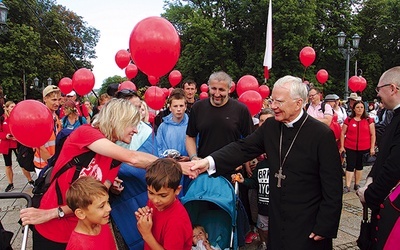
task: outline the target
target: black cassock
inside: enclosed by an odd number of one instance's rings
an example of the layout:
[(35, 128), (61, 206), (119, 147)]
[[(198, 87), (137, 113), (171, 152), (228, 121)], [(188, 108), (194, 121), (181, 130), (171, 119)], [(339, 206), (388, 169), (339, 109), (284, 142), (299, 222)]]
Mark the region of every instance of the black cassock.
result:
[[(281, 159), (283, 159), (307, 114), (304, 111), (302, 117), (290, 128), (272, 118), (267, 120), (259, 129), (244, 139), (230, 144), (211, 154), (216, 164), (217, 175), (222, 175), (231, 170), (231, 166), (237, 166), (266, 152), (270, 165), (269, 188), (270, 192), (269, 215), (269, 230), (268, 249), (276, 250), (323, 249), (332, 249), (332, 238), (336, 238), (340, 219), (342, 204), (342, 173), (339, 154), (333, 133), (327, 125), (309, 116), (300, 131), (292, 147), (282, 168), (282, 174), (286, 176), (282, 181), (282, 187), (277, 187), (277, 178), (274, 176), (280, 168), (280, 138), (282, 129), (282, 148)], [(321, 241), (315, 241), (309, 238), (311, 231), (328, 239)]]

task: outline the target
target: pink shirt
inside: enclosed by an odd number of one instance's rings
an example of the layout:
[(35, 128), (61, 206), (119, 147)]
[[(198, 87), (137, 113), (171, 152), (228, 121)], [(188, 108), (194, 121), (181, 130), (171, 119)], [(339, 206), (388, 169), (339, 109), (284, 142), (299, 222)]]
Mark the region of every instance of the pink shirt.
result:
[(314, 104), (310, 104), (307, 110), (307, 113), (311, 116), (318, 119), (324, 118), (324, 115), (333, 115), (333, 111), (331, 106), (330, 105), (325, 103), (325, 109), (324, 113), (322, 113), (321, 106), (322, 102), (315, 106), (312, 105)]

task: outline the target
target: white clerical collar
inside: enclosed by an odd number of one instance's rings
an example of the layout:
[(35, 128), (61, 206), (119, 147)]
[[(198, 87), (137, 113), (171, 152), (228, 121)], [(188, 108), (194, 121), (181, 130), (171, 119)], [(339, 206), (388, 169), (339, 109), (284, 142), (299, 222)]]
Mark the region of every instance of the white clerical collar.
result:
[(395, 106), (393, 110), (395, 110), (399, 108), (400, 106), (400, 104), (399, 104)]
[(292, 128), (294, 123), (296, 123), (302, 116), (304, 111), (303, 110), (302, 108), (301, 111), (299, 115), (291, 122), (287, 123), (283, 123), (289, 128)]

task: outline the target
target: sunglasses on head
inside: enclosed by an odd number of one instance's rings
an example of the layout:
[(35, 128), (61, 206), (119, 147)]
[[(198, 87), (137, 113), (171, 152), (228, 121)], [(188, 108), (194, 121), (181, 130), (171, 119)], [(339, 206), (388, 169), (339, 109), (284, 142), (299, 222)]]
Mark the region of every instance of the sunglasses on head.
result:
[(123, 89), (119, 91), (116, 94), (116, 98), (123, 98), (135, 96), (139, 97), (139, 96), (136, 91), (128, 89)]

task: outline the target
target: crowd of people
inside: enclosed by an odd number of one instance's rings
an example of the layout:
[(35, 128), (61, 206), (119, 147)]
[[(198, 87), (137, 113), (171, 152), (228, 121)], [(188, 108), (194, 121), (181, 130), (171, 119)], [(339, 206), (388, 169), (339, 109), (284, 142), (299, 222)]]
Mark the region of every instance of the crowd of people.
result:
[[(153, 123), (149, 122), (149, 107), (134, 89), (121, 89), (101, 95), (95, 108), (88, 100), (81, 102), (74, 91), (65, 95), (54, 84), (43, 89), (43, 102), (53, 114), (54, 129), (50, 138), (44, 145), (35, 149), (34, 163), (37, 176), (55, 153), (56, 136), (63, 129), (74, 130), (65, 142), (55, 165), (53, 174), (80, 154), (91, 151), (95, 153), (89, 164), (82, 169), (75, 180), (74, 168), (69, 169), (52, 183), (37, 207), (22, 209), (20, 215), (23, 225), (33, 225), (33, 249), (220, 249), (217, 243), (209, 241), (206, 227), (191, 223), (191, 217), (179, 201), (199, 174), (224, 177), (233, 183), (239, 182), (239, 197), (245, 208), (249, 230), (237, 244), (251, 243), (256, 237), (261, 239), (258, 249), (332, 249), (332, 239), (337, 237), (342, 205), (342, 195), (354, 189), (362, 202), (369, 206), (375, 215), (379, 215), (380, 204), (400, 179), (399, 170), (394, 158), (398, 148), (397, 111), (400, 104), (400, 67), (394, 67), (383, 74), (375, 90), (382, 101), (368, 103), (355, 93), (351, 93), (346, 103), (333, 93), (324, 96), (318, 88), (308, 86), (299, 78), (286, 75), (275, 82), (270, 96), (263, 104), (263, 108), (255, 117), (251, 116), (246, 106), (229, 95), (233, 79), (223, 71), (211, 73), (208, 81), (209, 99), (196, 99), (197, 85), (192, 79), (184, 81), (181, 88), (173, 89), (165, 106), (157, 115)], [(9, 183), (5, 191), (14, 189), (11, 156), (17, 147), (17, 142), (10, 133), (7, 120), (15, 103), (5, 102), (0, 135), (1, 143), (8, 142), (6, 150), (1, 147), (6, 166), (6, 172)], [(365, 155), (374, 156), (380, 150), (365, 187), (360, 187)], [(28, 183), (33, 185), (31, 173), (24, 171)], [(342, 164), (345, 159), (347, 165), (344, 170)]]

